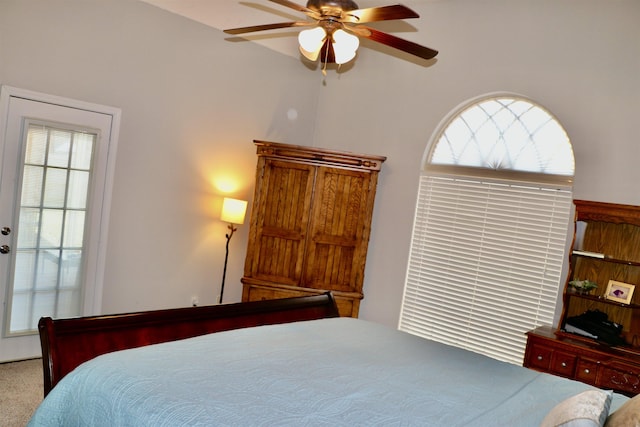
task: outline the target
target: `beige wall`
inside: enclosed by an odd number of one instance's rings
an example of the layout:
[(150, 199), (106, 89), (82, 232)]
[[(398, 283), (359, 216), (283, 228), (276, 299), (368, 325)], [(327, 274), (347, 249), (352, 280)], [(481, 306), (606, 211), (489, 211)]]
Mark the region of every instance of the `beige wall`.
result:
[[(122, 108), (122, 119), (116, 167), (103, 299), (105, 313), (189, 305), (193, 294), (198, 296), (201, 304), (214, 303), (219, 292), (224, 256), (226, 225), (218, 220), (222, 194), (213, 184), (215, 180), (229, 176), (240, 185), (231, 196), (252, 198), (256, 157), (252, 139), (297, 142), (311, 140), (310, 130), (315, 126), (317, 98), (316, 76), (300, 66), (298, 61), (250, 43), (229, 43), (223, 33), (134, 0), (0, 0), (0, 84)], [(248, 227), (241, 227), (231, 242), (225, 301), (238, 301)], [(290, 109), (297, 110), (297, 119), (287, 118)]]
[(389, 156), (381, 174), (365, 282), (366, 296), (360, 316), (389, 324), (397, 323), (406, 268), (419, 174), (423, 154), (440, 121), (459, 104), (477, 96), (493, 92), (508, 91), (528, 96), (550, 110), (564, 125), (573, 144), (577, 163), (575, 198), (634, 204), (640, 204), (640, 183), (638, 123), (640, 108), (640, 3), (636, 0), (464, 0), (412, 1), (401, 2), (420, 13), (421, 19), (408, 21), (418, 32), (395, 33), (441, 51), (435, 65), (426, 68), (368, 49), (361, 49), (354, 69), (339, 76), (330, 73), (321, 91), (318, 119), (332, 126), (317, 126), (314, 144)]
[[(235, 196), (251, 198), (255, 157), (251, 139), (263, 139), (389, 156), (380, 177), (361, 317), (395, 326), (398, 319), (421, 159), (438, 124), (458, 104), (485, 93), (507, 91), (526, 95), (551, 110), (565, 126), (574, 145), (577, 163), (575, 197), (640, 205), (637, 125), (640, 109), (640, 3), (636, 0), (453, 0), (402, 1), (420, 14), (422, 19), (407, 21), (417, 32), (396, 34), (440, 50), (437, 63), (430, 67), (420, 66), (365, 43), (353, 68), (340, 74), (330, 71), (325, 79), (296, 60), (251, 43), (230, 43), (222, 33), (133, 0), (0, 0), (0, 83), (122, 108), (123, 112), (110, 229), (103, 309), (108, 312), (187, 305), (194, 294), (204, 303), (214, 303), (223, 269), (225, 225), (216, 220), (221, 194), (211, 185), (212, 177), (229, 174), (242, 183)], [(243, 258), (246, 245), (246, 226), (232, 240), (225, 301), (239, 301)], [(400, 30), (412, 27), (395, 24), (381, 27)], [(291, 108), (299, 112), (296, 120), (286, 118)]]

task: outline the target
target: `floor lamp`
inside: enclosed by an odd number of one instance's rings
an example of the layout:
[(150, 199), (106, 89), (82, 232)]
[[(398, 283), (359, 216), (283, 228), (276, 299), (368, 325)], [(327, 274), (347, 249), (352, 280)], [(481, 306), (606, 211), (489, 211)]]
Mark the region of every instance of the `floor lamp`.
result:
[(221, 304), (223, 299), (223, 295), (225, 283), (227, 264), (229, 252), (229, 243), (232, 236), (237, 229), (234, 225), (239, 225), (244, 223), (245, 216), (247, 205), (247, 201), (224, 197), (220, 219), (225, 222), (229, 223), (228, 227), (230, 231), (226, 235), (226, 249), (221, 288), (218, 303)]

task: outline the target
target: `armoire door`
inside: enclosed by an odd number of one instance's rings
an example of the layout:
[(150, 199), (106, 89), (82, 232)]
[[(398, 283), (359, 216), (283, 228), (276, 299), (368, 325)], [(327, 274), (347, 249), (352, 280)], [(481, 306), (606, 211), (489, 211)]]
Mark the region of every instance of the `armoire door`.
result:
[(264, 165), (261, 169), (262, 177), (257, 184), (257, 209), (261, 214), (252, 220), (249, 244), (252, 250), (248, 252), (245, 264), (245, 275), (258, 279), (276, 282), (281, 284), (298, 285), (302, 276), (306, 235), (308, 231), (309, 215), (312, 198), (316, 167), (306, 164), (261, 158)]
[(365, 171), (326, 167), (318, 169), (316, 178), (314, 200), (307, 244), (306, 257), (302, 286), (319, 289), (329, 289), (337, 291), (361, 293), (370, 228), (370, 218), (373, 205), (373, 195), (370, 190), (373, 176)]

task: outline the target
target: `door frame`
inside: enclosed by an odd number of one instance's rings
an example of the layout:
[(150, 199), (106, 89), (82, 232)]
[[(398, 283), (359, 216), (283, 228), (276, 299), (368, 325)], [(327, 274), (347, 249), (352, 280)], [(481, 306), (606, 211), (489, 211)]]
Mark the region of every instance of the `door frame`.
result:
[[(95, 260), (91, 269), (87, 271), (86, 279), (91, 285), (86, 290), (83, 300), (83, 315), (89, 315), (100, 314), (102, 307), (102, 300), (110, 209), (115, 171), (115, 164), (121, 116), (121, 110), (117, 108), (41, 93), (5, 85), (0, 85), (0, 165), (2, 165), (6, 155), (7, 146), (10, 142), (6, 141), (10, 104), (11, 99), (21, 99), (29, 101), (105, 115), (110, 117), (110, 123), (109, 136), (103, 135), (102, 144), (108, 144), (103, 173), (104, 181), (101, 206), (99, 206), (98, 220), (94, 222), (93, 226), (99, 226), (96, 234), (97, 240), (89, 249), (92, 253), (91, 257)], [(5, 300), (9, 289), (4, 289), (6, 295), (2, 295), (2, 300)]]

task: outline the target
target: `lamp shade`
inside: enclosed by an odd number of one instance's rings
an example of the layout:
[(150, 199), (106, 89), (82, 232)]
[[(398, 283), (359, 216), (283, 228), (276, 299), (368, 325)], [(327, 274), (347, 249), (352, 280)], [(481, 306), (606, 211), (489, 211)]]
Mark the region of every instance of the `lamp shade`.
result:
[(223, 221), (234, 224), (243, 224), (244, 222), (247, 206), (247, 201), (224, 197), (223, 201), (222, 210), (220, 218)]
[(321, 49), (329, 35), (333, 51), (335, 62), (340, 65), (349, 62), (356, 56), (356, 52), (359, 46), (359, 40), (357, 36), (348, 33), (340, 28), (335, 30), (331, 29), (327, 32), (324, 27), (319, 26), (314, 28), (301, 31), (298, 36), (299, 48), (304, 57), (311, 61), (317, 60)]
[(317, 59), (320, 51), (326, 38), (326, 31), (321, 27), (314, 27), (316, 28), (301, 31), (298, 36), (300, 52), (309, 60), (314, 61)]
[(332, 34), (333, 42), (333, 46), (335, 58), (335, 62), (338, 64), (343, 64), (349, 62), (355, 57), (359, 44), (359, 40), (357, 36), (348, 33), (342, 29), (338, 29)]

